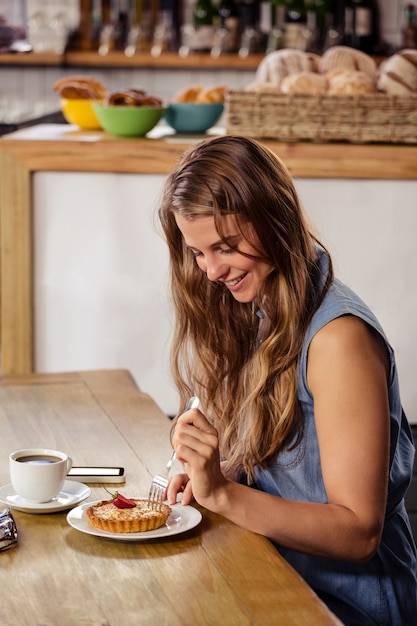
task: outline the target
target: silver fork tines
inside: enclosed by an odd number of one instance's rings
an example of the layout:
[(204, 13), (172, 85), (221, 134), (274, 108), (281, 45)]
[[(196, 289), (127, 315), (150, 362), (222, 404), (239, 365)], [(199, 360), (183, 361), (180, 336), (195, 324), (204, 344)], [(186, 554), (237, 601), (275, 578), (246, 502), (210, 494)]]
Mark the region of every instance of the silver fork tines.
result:
[[(148, 497), (148, 501), (152, 508), (156, 509), (160, 509), (162, 503), (165, 498), (165, 494), (169, 480), (169, 474), (176, 457), (175, 451), (173, 451), (165, 468), (165, 469), (153, 477)], [(199, 399), (196, 397), (192, 397), (189, 402), (187, 409), (188, 410), (199, 407)]]

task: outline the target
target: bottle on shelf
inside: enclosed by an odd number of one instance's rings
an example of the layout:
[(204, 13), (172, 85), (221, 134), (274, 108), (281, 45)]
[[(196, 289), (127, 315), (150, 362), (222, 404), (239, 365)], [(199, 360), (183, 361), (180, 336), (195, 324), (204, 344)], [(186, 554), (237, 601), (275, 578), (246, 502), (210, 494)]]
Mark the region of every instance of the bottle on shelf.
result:
[(344, 23), (345, 19), (345, 0), (330, 0), (325, 11), (324, 22), (323, 51), (324, 51), (331, 47), (338, 45), (343, 45), (345, 42)]
[(261, 35), (259, 29), (259, 5), (256, 0), (242, 0), (240, 8), (241, 8), (241, 22), (242, 32), (239, 51), (238, 52), (239, 57), (244, 58), (251, 54), (261, 53)]
[(284, 44), (286, 48), (302, 48), (303, 44), (302, 37), (302, 31), (305, 27), (306, 23), (306, 14), (304, 0), (287, 0), (286, 5), (287, 5), (285, 21), (285, 33)]
[(80, 18), (78, 30), (74, 42), (73, 41), (74, 48), (83, 51), (91, 51), (97, 49), (97, 38), (98, 34), (95, 28), (95, 9), (93, 0), (80, 0), (79, 5)]
[(174, 25), (173, 0), (162, 0), (159, 13), (153, 35), (152, 44), (150, 52), (152, 56), (157, 57), (166, 52), (172, 52), (178, 49)]
[(402, 30), (402, 48), (417, 48), (417, 25), (415, 20), (416, 18), (416, 9), (414, 5), (410, 3), (406, 5), (405, 12), (405, 24)]
[(129, 9), (127, 0), (118, 0), (118, 5), (116, 27), (115, 42), (115, 46), (117, 50), (124, 50), (126, 46), (130, 26), (129, 23)]
[(274, 8), (271, 0), (261, 0), (259, 6), (259, 22), (260, 40), (260, 44), (262, 52), (266, 51), (268, 46), (268, 41), (270, 37), (270, 34), (273, 28), (273, 23), (274, 19), (273, 15), (274, 11), (273, 10)]
[(285, 29), (285, 17), (286, 11), (285, 0), (275, 0), (273, 3), (273, 25), (268, 38), (266, 50), (266, 54), (284, 47)]
[(126, 47), (125, 54), (128, 54), (129, 44), (136, 47), (138, 52), (145, 53), (149, 53), (151, 48), (154, 29), (156, 21), (156, 7), (153, 0), (134, 0), (132, 25), (130, 35), (131, 40)]
[(378, 8), (375, 0), (346, 0), (345, 9), (345, 44), (363, 51), (369, 54), (374, 53), (378, 47), (379, 43), (379, 31)]
[(321, 51), (321, 33), (319, 25), (319, 17), (316, 5), (315, 0), (305, 0), (306, 16), (306, 23), (300, 32), (299, 46), (302, 50), (319, 54)]
[(326, 15), (330, 12), (331, 0), (309, 0), (312, 1), (313, 9), (316, 14), (316, 21), (317, 27), (320, 33), (321, 45), (323, 45), (326, 23)]
[[(261, 0), (260, 5), (260, 13), (259, 26), (263, 43), (262, 50), (268, 53), (283, 48), (287, 43), (285, 38), (287, 15), (287, 8), (291, 0)], [(300, 10), (303, 3), (304, 0), (300, 4)], [(319, 2), (325, 0), (315, 0)]]
[(238, 7), (235, 0), (220, 0), (217, 11), (217, 28), (215, 29), (213, 46), (211, 53), (211, 57), (218, 57), (224, 53), (235, 53), (238, 51), (240, 38), (240, 20)]
[(111, 0), (100, 0), (100, 23), (98, 39), (98, 53), (103, 56), (114, 50), (125, 50), (130, 36), (130, 27), (131, 17), (127, 0), (120, 0), (116, 3)]
[(215, 11), (211, 0), (196, 0), (196, 1), (193, 7), (193, 20), (194, 32), (189, 45), (190, 50), (196, 52), (209, 52), (212, 50), (214, 41), (214, 30), (215, 32), (214, 21)]

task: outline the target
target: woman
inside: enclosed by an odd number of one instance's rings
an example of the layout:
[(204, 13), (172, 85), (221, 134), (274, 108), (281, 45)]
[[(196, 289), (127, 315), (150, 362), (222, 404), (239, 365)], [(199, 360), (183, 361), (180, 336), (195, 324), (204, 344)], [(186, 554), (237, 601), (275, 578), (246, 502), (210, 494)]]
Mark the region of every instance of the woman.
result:
[(184, 411), (190, 395), (199, 395), (203, 409), (186, 411), (175, 420), (173, 446), (187, 473), (172, 477), (166, 497), (173, 504), (181, 491), (184, 505), (194, 497), (199, 504), (250, 530), (272, 539), (281, 553), (346, 625), (414, 626), (417, 613), (416, 552), (403, 500), (411, 476), (414, 451), (410, 430), (401, 407), (394, 354), (377, 320), (365, 304), (333, 275), (330, 255), (309, 231), (290, 176), (280, 160), (252, 140), (227, 135), (204, 142), (185, 154), (167, 180), (159, 214), (170, 251), (172, 291), (177, 316), (172, 355), (173, 371)]

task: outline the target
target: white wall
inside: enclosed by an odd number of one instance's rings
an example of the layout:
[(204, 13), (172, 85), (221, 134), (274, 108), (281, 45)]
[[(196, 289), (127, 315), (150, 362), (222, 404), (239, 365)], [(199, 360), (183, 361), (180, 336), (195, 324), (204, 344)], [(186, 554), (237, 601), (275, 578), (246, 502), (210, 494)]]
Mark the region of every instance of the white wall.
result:
[(417, 181), (318, 180), (306, 179), (297, 181), (297, 187), (311, 221), (323, 242), (329, 249), (333, 257), (336, 273), (364, 299), (379, 319), (396, 353), (403, 403), (410, 421), (417, 423), (417, 393), (415, 356), (417, 349), (417, 258), (415, 251), (415, 235), (417, 231)]
[(154, 213), (164, 179), (158, 175), (59, 173), (37, 173), (34, 177), (35, 370), (52, 372), (120, 367), (129, 369), (142, 389), (152, 395), (167, 413), (176, 413), (177, 399), (169, 379), (169, 339), (171, 327), (168, 301), (167, 274), (168, 258), (166, 246), (154, 227)]
[[(35, 299), (35, 370), (40, 371), (67, 371), (92, 368), (125, 367), (130, 369), (141, 388), (152, 395), (166, 413), (175, 414), (177, 405), (177, 395), (170, 381), (168, 361), (171, 319), (167, 278), (167, 251), (153, 221), (164, 180), (163, 176), (41, 172), (34, 175)], [(415, 354), (417, 350), (417, 307), (415, 237), (417, 230), (417, 181), (370, 181), (299, 179), (296, 184), (309, 217), (333, 255), (338, 275), (359, 293), (377, 314), (397, 354), (404, 405), (410, 420), (417, 423), (417, 387), (415, 383)]]

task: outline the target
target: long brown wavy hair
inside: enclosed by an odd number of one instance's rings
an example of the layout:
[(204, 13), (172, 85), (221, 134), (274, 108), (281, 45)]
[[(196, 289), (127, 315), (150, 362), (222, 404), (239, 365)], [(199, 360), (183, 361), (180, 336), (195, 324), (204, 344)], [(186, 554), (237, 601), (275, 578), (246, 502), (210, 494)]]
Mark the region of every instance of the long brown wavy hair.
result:
[[(283, 164), (274, 154), (251, 139), (231, 135), (204, 141), (184, 154), (168, 178), (159, 210), (159, 216), (169, 248), (172, 294), (176, 315), (171, 357), (173, 374), (180, 396), (180, 414), (184, 410), (190, 395), (199, 395), (205, 413), (219, 431), (221, 452), (232, 472), (244, 472), (249, 483), (254, 480), (256, 466), (266, 468), (295, 433), (301, 435), (302, 426), (297, 398), (297, 366), (307, 328), (332, 279), (332, 265), (324, 285), (317, 260), (318, 240), (308, 229), (291, 176)], [(256, 250), (256, 257), (272, 267), (260, 286), (256, 302), (242, 303), (236, 301), (224, 285), (208, 280), (185, 245), (175, 219), (176, 212), (188, 219), (213, 216), (219, 236), (232, 248), (222, 229), (222, 216), (233, 214), (239, 227), (250, 224), (263, 249)], [(263, 340), (259, 343), (259, 309), (266, 319)]]

